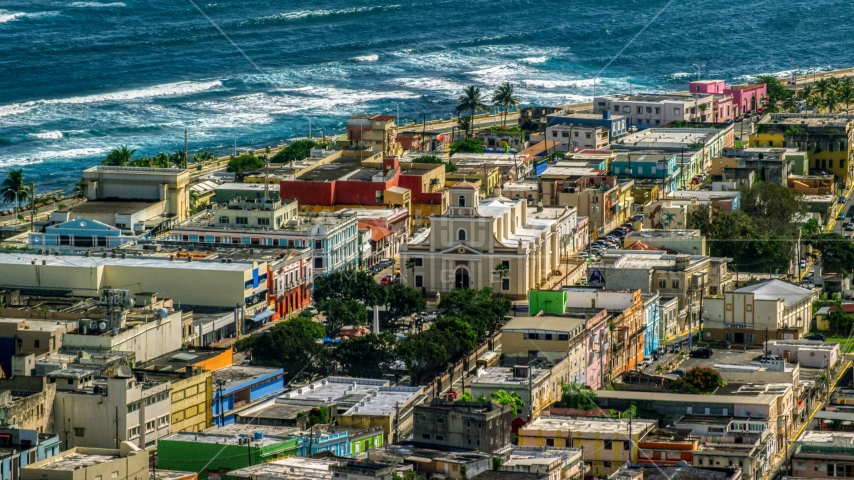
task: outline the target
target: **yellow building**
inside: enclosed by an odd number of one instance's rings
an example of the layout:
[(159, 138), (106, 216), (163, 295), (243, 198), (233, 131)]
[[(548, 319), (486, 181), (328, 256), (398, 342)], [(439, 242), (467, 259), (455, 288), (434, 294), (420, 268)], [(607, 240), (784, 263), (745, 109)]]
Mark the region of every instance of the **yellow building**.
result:
[(585, 417), (570, 417), (553, 415), (539, 418), (518, 429), (518, 445), (522, 447), (538, 447), (581, 448), (583, 453), (583, 461), (592, 466), (592, 474), (597, 477), (609, 475), (619, 469), (621, 464), (638, 462), (637, 443), (656, 427), (657, 421), (638, 419), (632, 421), (613, 419)]
[(468, 182), (476, 184), (480, 187), (481, 191), (490, 196), (500, 184), (501, 177), (498, 167), (491, 167), (485, 165), (481, 167), (458, 167), (456, 171), (445, 173), (445, 186), (450, 187), (460, 182)]
[(809, 170), (824, 170), (832, 173), (838, 182), (842, 182), (846, 187), (850, 185), (854, 168), (852, 168), (852, 157), (854, 137), (854, 115), (832, 114), (766, 114), (756, 127), (756, 132), (749, 136), (750, 147), (777, 147), (796, 148), (809, 152), (810, 161)]
[(222, 349), (210, 348), (196, 348), (167, 354), (137, 366), (137, 372), (144, 372), (148, 378), (171, 381), (171, 418), (170, 433), (187, 431), (199, 432), (211, 427), (211, 412), (210, 407), (213, 397), (213, 385), (211, 372), (232, 365), (233, 361), (233, 350), (229, 348)]

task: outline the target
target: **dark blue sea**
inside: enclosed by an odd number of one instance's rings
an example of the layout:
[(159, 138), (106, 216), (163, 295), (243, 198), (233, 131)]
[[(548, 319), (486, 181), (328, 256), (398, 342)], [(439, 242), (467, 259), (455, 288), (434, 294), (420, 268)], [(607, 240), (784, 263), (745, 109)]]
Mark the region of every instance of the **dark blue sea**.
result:
[(854, 65), (854, 1), (838, 0), (431, 0), (410, 3), (397, 0), (289, 0), (132, 0), (114, 1), (0, 0), (0, 176), (11, 168), (24, 167), (26, 177), (38, 181), (38, 191), (72, 186), (83, 169), (100, 161), (108, 150), (125, 143), (146, 155), (183, 148), (183, 131), (189, 129), (190, 151), (212, 150), (225, 155), (236, 140), (238, 148), (258, 147), (308, 135), (310, 119), (314, 136), (342, 132), (348, 114), (399, 112), (402, 119), (449, 117), (462, 87), (474, 83), (490, 91), (501, 82), (513, 82), (525, 104), (557, 104), (590, 99), (596, 74), (598, 92), (651, 91), (683, 89), (702, 64), (702, 77), (744, 82), (756, 74), (846, 67)]

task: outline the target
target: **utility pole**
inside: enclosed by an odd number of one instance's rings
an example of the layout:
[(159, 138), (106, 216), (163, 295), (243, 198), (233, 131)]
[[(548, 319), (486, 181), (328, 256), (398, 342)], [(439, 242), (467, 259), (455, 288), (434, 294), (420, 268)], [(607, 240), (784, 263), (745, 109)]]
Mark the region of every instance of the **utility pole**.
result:
[(189, 130), (185, 129), (184, 134), (184, 155), (185, 153), (184, 163), (188, 165), (189, 161), (188, 148), (188, 131)]
[(31, 231), (34, 230), (34, 220), (36, 209), (35, 202), (36, 204), (36, 192), (35, 183), (33, 180), (31, 183)]
[(425, 146), (426, 144), (426, 140), (425, 142), (426, 134), (426, 113), (423, 114), (422, 129), (422, 134), (421, 143), (422, 141)]
[(247, 450), (248, 466), (252, 466), (251, 445), (251, 437), (247, 434), (246, 440)]
[(116, 407), (115, 420), (115, 433), (116, 449), (119, 449), (120, 444), (119, 431), (119, 416), (118, 406)]

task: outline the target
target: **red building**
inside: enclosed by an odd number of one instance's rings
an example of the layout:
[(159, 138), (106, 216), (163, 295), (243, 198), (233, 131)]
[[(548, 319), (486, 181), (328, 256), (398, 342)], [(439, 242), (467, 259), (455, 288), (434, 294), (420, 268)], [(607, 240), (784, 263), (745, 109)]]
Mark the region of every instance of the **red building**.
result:
[(305, 307), (311, 302), (312, 274), (312, 253), (310, 249), (294, 249), (279, 252), (279, 260), (268, 261), (268, 295), (275, 314), (272, 319), (284, 317), (292, 312)]

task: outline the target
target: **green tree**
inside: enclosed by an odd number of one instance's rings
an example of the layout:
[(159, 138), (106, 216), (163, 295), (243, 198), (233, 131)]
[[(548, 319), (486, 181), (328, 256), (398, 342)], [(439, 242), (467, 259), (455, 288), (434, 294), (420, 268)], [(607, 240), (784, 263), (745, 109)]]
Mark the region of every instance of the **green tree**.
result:
[(817, 220), (813, 218), (811, 218), (801, 226), (801, 233), (803, 237), (807, 237), (819, 234), (821, 230), (820, 226)]
[(309, 411), (307, 423), (307, 429), (315, 425), (324, 425), (328, 423), (328, 409), (325, 407), (316, 407)]
[(76, 182), (72, 192), (75, 195), (83, 196), (85, 193), (85, 188), (86, 186), (85, 181), (81, 180), (77, 182)]
[(394, 334), (390, 332), (379, 334), (369, 334), (349, 339), (338, 344), (335, 354), (335, 358), (348, 375), (358, 378), (381, 378), (390, 368), (395, 359), (395, 353), (396, 343)]
[(828, 271), (832, 272), (850, 274), (854, 269), (854, 244), (837, 233), (823, 233), (805, 239), (804, 243), (812, 247), (821, 259), (822, 266)]
[(458, 126), (461, 132), (460, 138), (464, 138), (468, 137), (468, 133), (472, 126), (472, 120), (468, 117), (459, 117), (457, 123)]
[(687, 371), (684, 377), (678, 379), (672, 382), (670, 387), (674, 392), (693, 394), (711, 394), (718, 388), (727, 384), (715, 369), (708, 367), (702, 367), (698, 366)]
[(23, 173), (23, 169), (10, 169), (0, 186), (0, 198), (6, 203), (13, 203), (17, 202), (16, 207), (20, 210), (22, 200), (30, 199), (31, 191), (29, 186), (25, 184)]
[(821, 106), (825, 108), (828, 113), (834, 113), (837, 111), (842, 100), (839, 93), (835, 90), (829, 90), (824, 96), (822, 100)]
[(458, 105), (456, 109), (458, 115), (462, 113), (468, 112), (470, 121), (469, 130), (466, 131), (468, 134), (473, 127), (473, 118), (476, 112), (481, 111), (488, 111), (489, 109), (480, 87), (473, 85), (465, 87), (462, 94), (458, 98)]
[(460, 347), (464, 353), (473, 351), (477, 343), (477, 333), (470, 323), (463, 320), (457, 317), (446, 316), (441, 318), (434, 323), (431, 328), (446, 332), (456, 338), (460, 343)]
[(467, 403), (480, 402), (484, 402), (488, 401), (487, 397), (483, 394), (479, 395), (475, 400), (470, 392), (464, 392), (459, 398), (459, 402)]
[(452, 316), (460, 318), (471, 323), (480, 338), (494, 334), (498, 322), (510, 309), (512, 302), (505, 298), (495, 297), (492, 288), (486, 287), (480, 290), (468, 289), (455, 289), (442, 297), (438, 309), (443, 316)]
[(504, 390), (499, 390), (490, 394), (490, 398), (496, 403), (500, 405), (510, 405), (514, 419), (517, 418), (519, 413), (519, 409), (526, 407), (523, 401), (516, 392), (511, 392), (509, 393)]
[(190, 190), (189, 194), (189, 198), (191, 213), (195, 213), (198, 212), (201, 198), (199, 193), (195, 190)]
[(430, 329), (423, 332), (410, 336), (398, 343), (396, 350), (398, 358), (404, 365), (413, 385), (419, 385), (433, 376), (438, 369), (446, 365), (459, 351), (459, 341), (446, 332), (435, 329)]
[(168, 155), (162, 152), (160, 152), (151, 159), (151, 166), (159, 168), (168, 168), (170, 165), (170, 160)]
[(507, 82), (500, 85), (494, 92), (492, 98), (493, 103), (495, 103), (501, 106), (503, 111), (503, 117), (502, 126), (506, 126), (506, 121), (508, 109), (517, 107), (522, 104), (519, 96), (515, 95), (514, 87), (511, 83)]
[(854, 81), (851, 77), (845, 76), (840, 82), (837, 91), (838, 92), (840, 101), (845, 104), (846, 113), (848, 113), (850, 109), (850, 104), (854, 103)]
[(780, 101), (784, 101), (788, 98), (793, 95), (792, 91), (787, 89), (785, 85), (774, 75), (761, 75), (756, 77), (758, 82), (766, 84), (767, 98), (766, 106), (769, 102), (773, 104)]
[(106, 155), (106, 159), (102, 161), (102, 165), (111, 166), (127, 166), (131, 161), (133, 154), (137, 151), (134, 149), (129, 149), (126, 145), (122, 145), (121, 147), (114, 149)]
[(767, 182), (758, 182), (750, 188), (742, 191), (742, 197), (741, 210), (753, 219), (761, 232), (794, 236), (795, 222), (799, 216), (806, 213), (806, 206), (800, 194), (781, 185)]
[(273, 156), (272, 161), (274, 163), (284, 163), (292, 161), (298, 161), (307, 158), (310, 154), (311, 149), (316, 147), (320, 144), (312, 140), (299, 140), (294, 142), (293, 142), (278, 152)]
[(265, 166), (263, 161), (253, 155), (246, 154), (230, 159), (227, 165), (226, 172), (239, 172), (244, 170), (261, 168)]
[(254, 364), (279, 368), (283, 368), (288, 381), (302, 381), (309, 380), (319, 375), (324, 375), (328, 370), (328, 358), (326, 348), (315, 341), (324, 335), (323, 327), (309, 318), (298, 317), (291, 320), (278, 323), (266, 333), (247, 336), (235, 343), (235, 347), (240, 351), (249, 351)]
[(501, 296), (500, 291), (503, 285), (503, 279), (508, 276), (510, 272), (508, 266), (503, 263), (499, 263), (501, 264), (497, 264), (493, 271), (493, 274), (499, 276), (499, 290), (498, 295)]
[(850, 332), (852, 324), (854, 320), (851, 316), (846, 314), (840, 300), (836, 299), (833, 304), (827, 317), (829, 323), (836, 333), (843, 332)]
[(558, 407), (579, 409), (580, 410), (586, 410), (598, 408), (594, 401), (596, 397), (595, 393), (590, 387), (583, 383), (573, 382), (567, 383), (562, 381), (561, 386), (562, 395), (557, 404)]
[(188, 160), (186, 155), (183, 150), (176, 150), (173, 154), (169, 155), (169, 163), (177, 168), (187, 169), (188, 164)]
[(368, 313), (364, 305), (356, 300), (345, 298), (332, 298), (318, 301), (317, 306), (318, 311), (323, 312), (326, 318), (326, 335), (331, 338), (336, 337), (342, 327), (350, 325), (356, 326), (366, 324), (368, 319)]
[(386, 288), (378, 284), (374, 278), (368, 272), (353, 270), (343, 270), (334, 272), (316, 279), (314, 284), (313, 297), (317, 300), (335, 298), (349, 298), (360, 301), (367, 307), (371, 307), (386, 304)]
[(464, 138), (460, 140), (452, 142), (450, 146), (449, 155), (453, 156), (458, 153), (483, 153), (484, 151), (483, 143), (481, 139), (473, 138)]
[(396, 321), (398, 318), (422, 311), (426, 307), (426, 303), (420, 291), (408, 286), (399, 283), (395, 283), (388, 287), (388, 291), (386, 297), (387, 306), (389, 312)]
[(449, 162), (446, 162), (439, 157), (432, 155), (427, 155), (418, 157), (412, 160), (413, 164), (423, 163), (430, 164), (439, 164), (444, 165), (446, 173), (449, 172), (453, 172), (457, 170), (455, 166)]

